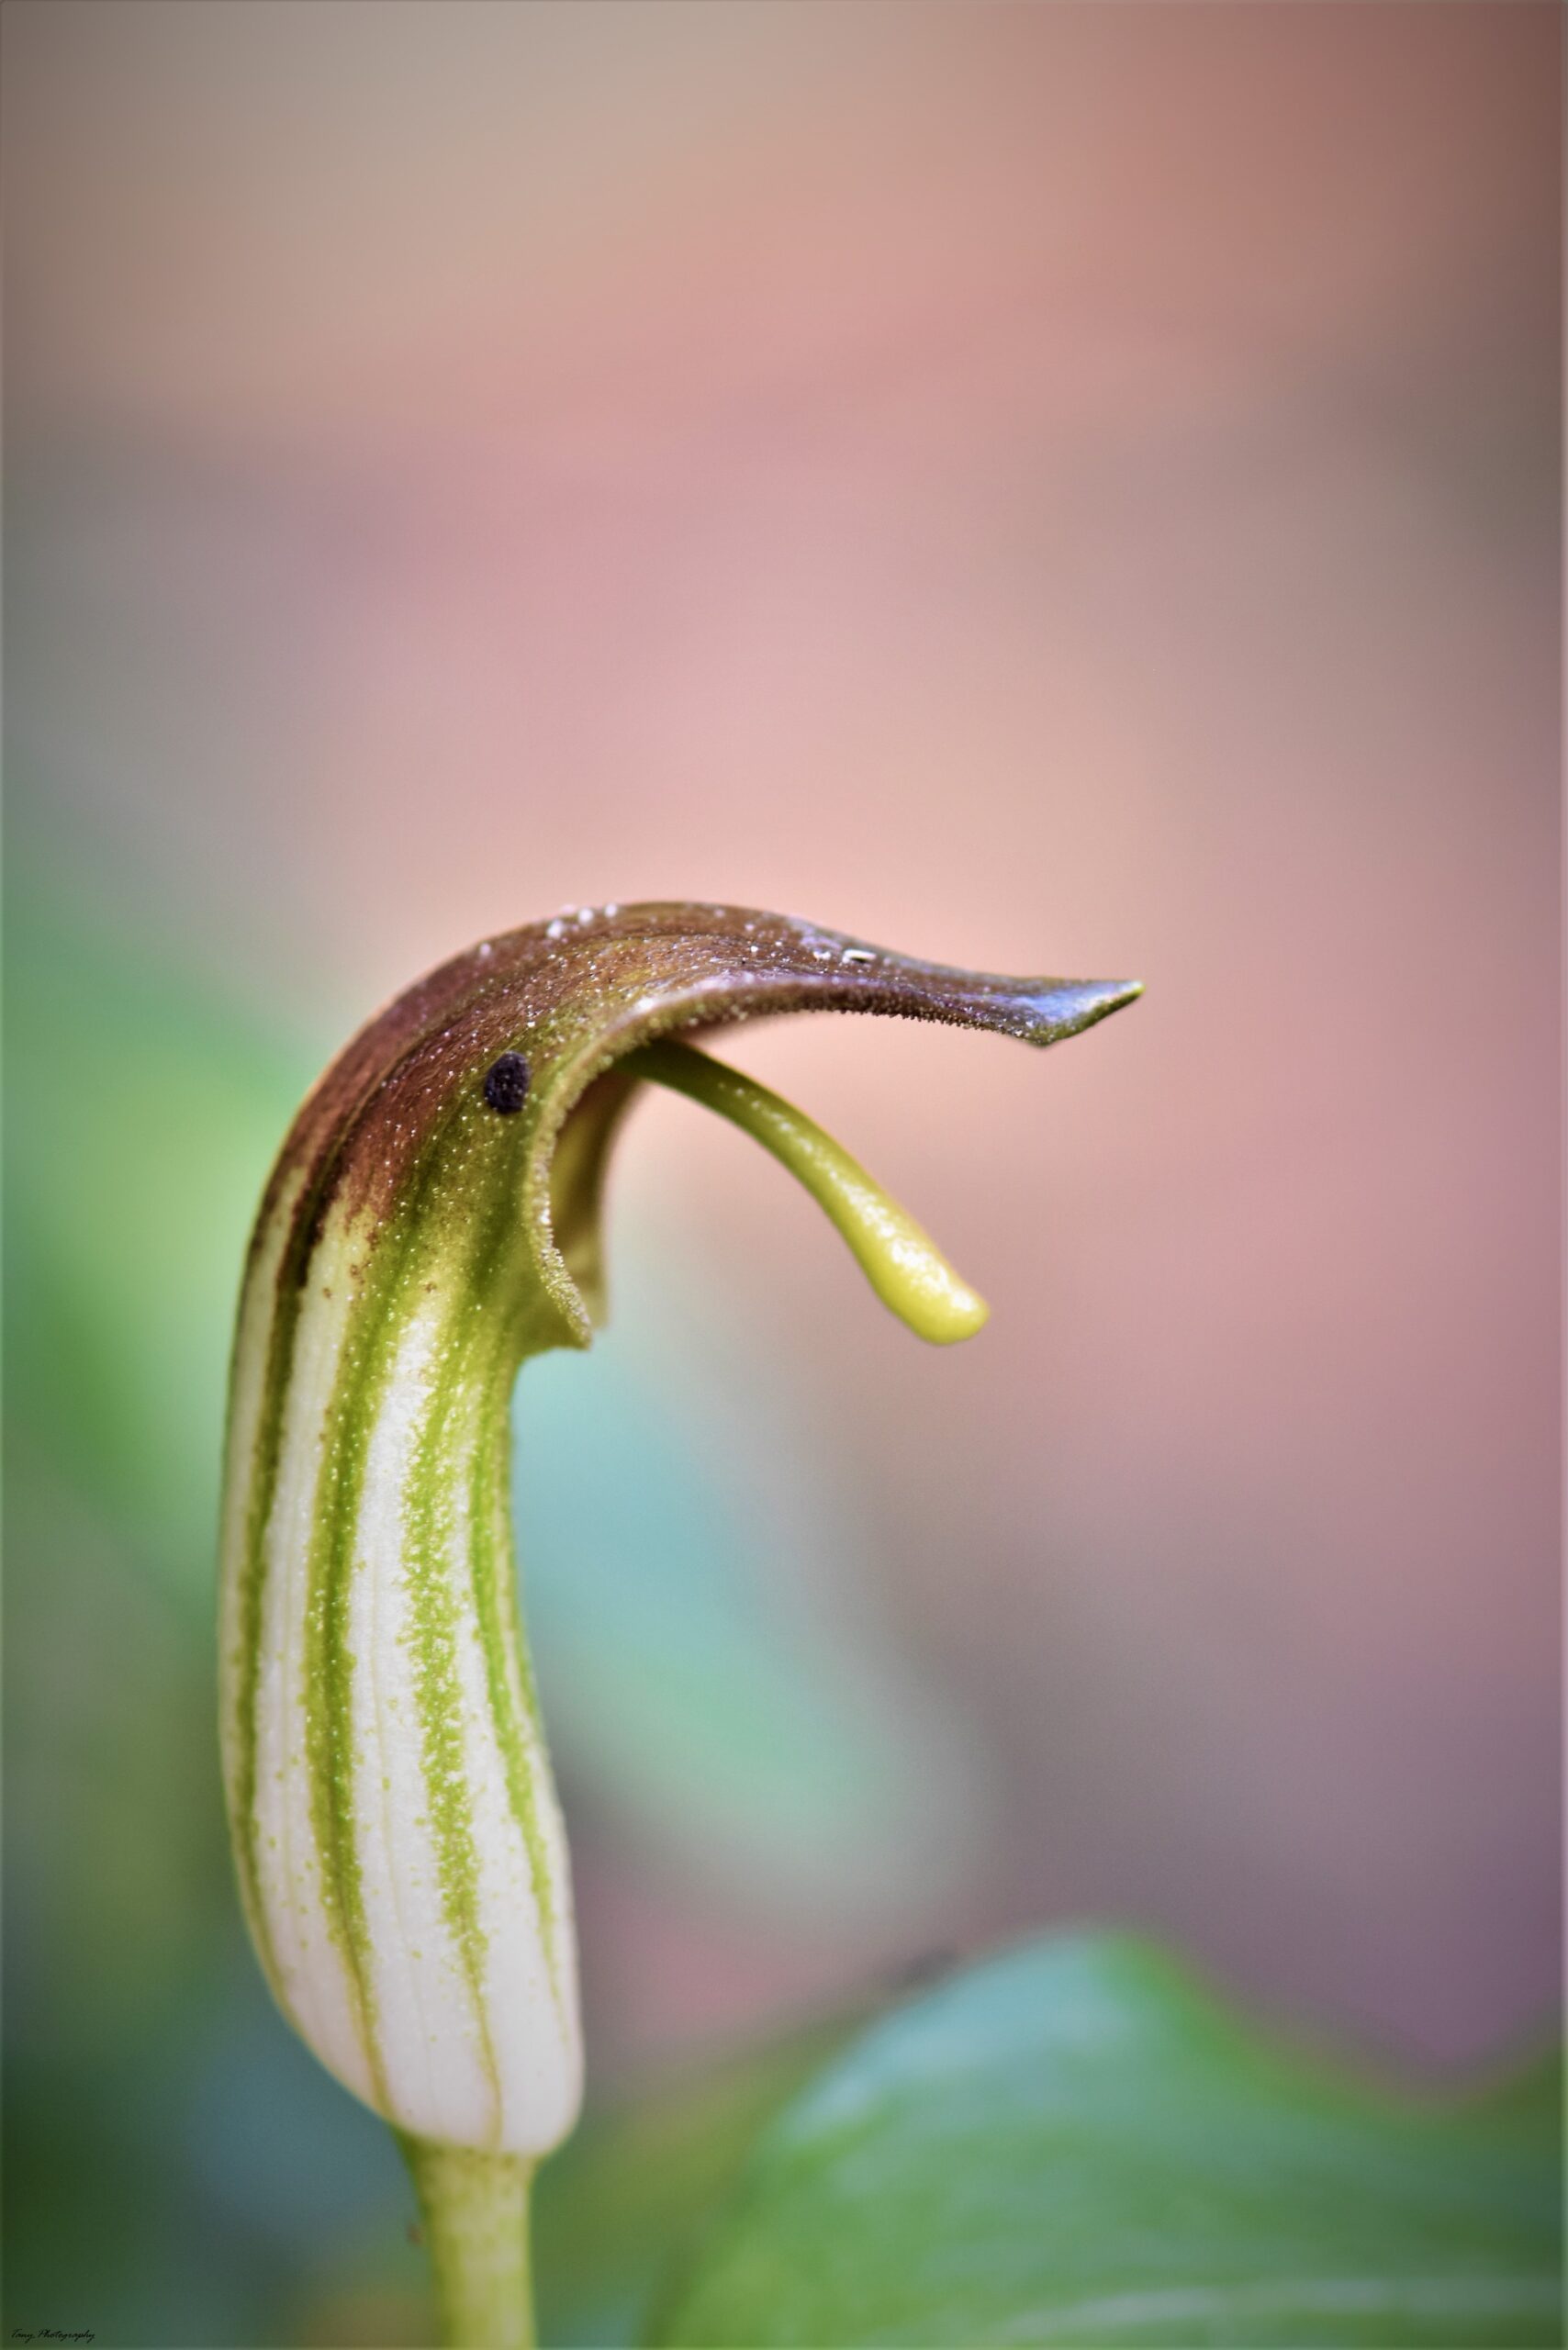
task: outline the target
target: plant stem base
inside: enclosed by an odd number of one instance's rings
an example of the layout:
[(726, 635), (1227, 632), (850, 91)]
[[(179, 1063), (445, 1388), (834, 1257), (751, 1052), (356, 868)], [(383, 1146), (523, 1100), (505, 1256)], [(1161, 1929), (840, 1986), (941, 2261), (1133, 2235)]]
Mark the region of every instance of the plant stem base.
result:
[(433, 2273), (443, 2350), (532, 2350), (536, 2341), (532, 2288), (529, 2201), (535, 2163), (528, 2158), (451, 2147), (398, 2132), (415, 2185)]

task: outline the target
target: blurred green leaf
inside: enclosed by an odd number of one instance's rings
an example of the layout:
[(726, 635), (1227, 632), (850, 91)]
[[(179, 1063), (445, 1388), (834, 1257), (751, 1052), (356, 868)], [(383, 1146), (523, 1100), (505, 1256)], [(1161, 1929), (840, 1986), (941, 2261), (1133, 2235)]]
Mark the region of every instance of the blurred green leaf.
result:
[(542, 2339), (554, 2345), (587, 2344), (614, 2350), (641, 2339), (657, 2286), (674, 2262), (688, 2255), (733, 2184), (761, 2128), (867, 2020), (864, 2006), (824, 2018), (588, 2117), (573, 2139), (544, 2165), (536, 2190), (534, 2225)]
[(233, 1299), (259, 1190), (309, 1063), (190, 972), (161, 962), (145, 942), (110, 939), (36, 889), (13, 897), (7, 923), (6, 1333), (14, 1379), (7, 1414), (185, 1599), (210, 1614), (214, 1528)]
[(766, 2129), (686, 2285), (666, 2300), (653, 2338), (667, 2345), (1047, 2344), (1316, 2344), (1500, 2345), (1559, 2343), (1558, 2107), (1540, 2081), (1503, 2097), (1442, 2107), (1403, 2100), (1282, 2053), (1241, 2024), (1168, 1959), (1116, 1937), (1042, 1941), (976, 1967), (867, 2031)]

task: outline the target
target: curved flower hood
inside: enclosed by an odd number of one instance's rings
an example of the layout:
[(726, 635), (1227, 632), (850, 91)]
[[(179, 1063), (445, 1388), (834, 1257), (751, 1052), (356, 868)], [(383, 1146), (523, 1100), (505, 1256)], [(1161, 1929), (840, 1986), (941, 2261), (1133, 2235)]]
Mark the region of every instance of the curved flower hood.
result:
[(246, 1915), (276, 1998), (317, 2054), (351, 2088), (416, 2139), (527, 2156), (554, 2145), (576, 2119), (582, 2065), (566, 1853), (514, 1595), (509, 1497), (509, 1393), (521, 1360), (553, 1345), (586, 1346), (601, 1304), (599, 1229), (602, 1171), (618, 1117), (643, 1074), (701, 1091), (643, 1046), (756, 1017), (805, 1011), (865, 1012), (952, 1022), (1047, 1046), (1092, 1024), (1138, 992), (1126, 983), (1005, 978), (916, 961), (786, 917), (721, 906), (664, 903), (570, 912), (481, 943), (402, 994), (350, 1044), (301, 1108), (268, 1183), (251, 1248), (233, 1359), (223, 1538), (222, 1698), (225, 1782)]

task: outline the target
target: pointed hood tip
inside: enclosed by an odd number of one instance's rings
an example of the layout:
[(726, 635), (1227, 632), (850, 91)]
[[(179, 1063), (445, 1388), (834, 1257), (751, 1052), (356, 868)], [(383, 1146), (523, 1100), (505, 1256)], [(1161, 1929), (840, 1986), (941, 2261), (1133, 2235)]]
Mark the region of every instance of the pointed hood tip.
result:
[(1145, 990), (1139, 980), (1047, 980), (1037, 983), (1037, 990), (1027, 998), (1031, 1041), (1045, 1046), (1079, 1034), (1138, 999)]

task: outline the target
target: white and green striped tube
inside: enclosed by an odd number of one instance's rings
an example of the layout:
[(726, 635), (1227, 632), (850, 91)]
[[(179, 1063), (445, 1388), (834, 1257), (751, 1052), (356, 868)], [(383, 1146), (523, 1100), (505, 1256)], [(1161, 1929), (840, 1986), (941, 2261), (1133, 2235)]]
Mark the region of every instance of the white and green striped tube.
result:
[(227, 1779), (246, 1913), (274, 1993), (314, 2052), (346, 2086), (406, 2132), (468, 2148), (536, 2155), (570, 2130), (580, 2098), (581, 2058), (566, 1849), (512, 1592), (507, 1406), (521, 1348), (517, 1239), (495, 1214), (431, 1223), (411, 1208), (378, 1231), (351, 1201), (330, 1206), (282, 1333), (276, 1261), (295, 1205), (286, 1189), (252, 1261), (236, 1350), (224, 1541), (222, 1714)]
[(425, 2207), (450, 2342), (526, 2342), (526, 2192), (531, 2165), (571, 2130), (582, 2094), (582, 2054), (567, 1853), (515, 1596), (510, 1520), (510, 1394), (521, 1361), (547, 1346), (587, 1344), (597, 1292), (597, 1209), (603, 1158), (621, 1109), (639, 1077), (678, 1086), (755, 1132), (824, 1203), (887, 1303), (934, 1340), (968, 1336), (986, 1312), (915, 1227), (831, 1141), (776, 1097), (668, 1038), (669, 1031), (768, 1011), (821, 1007), (905, 1011), (1051, 1041), (1097, 1019), (1128, 990), (960, 975), (837, 941), (799, 923), (717, 909), (654, 906), (556, 921), (486, 944), (411, 990), (353, 1044), (301, 1112), (264, 1199), (244, 1281), (233, 1361), (222, 1539), (221, 1710), (225, 1785), (245, 1914), (275, 1998), (323, 2065), (401, 2133)]

